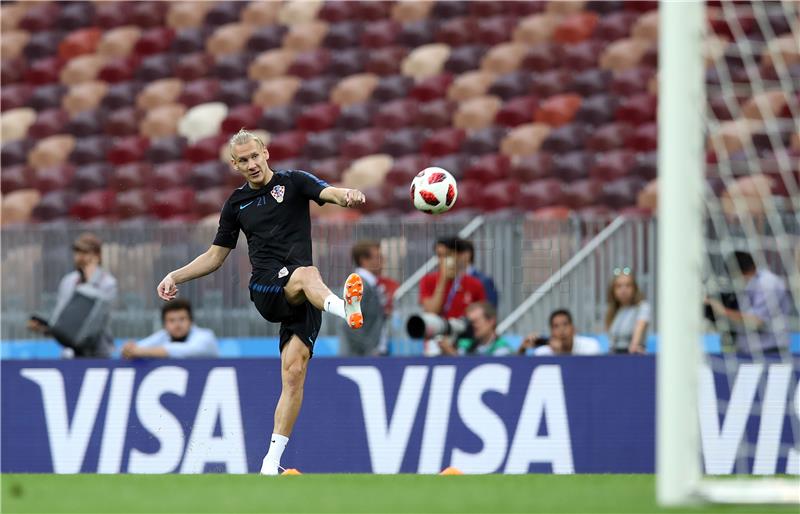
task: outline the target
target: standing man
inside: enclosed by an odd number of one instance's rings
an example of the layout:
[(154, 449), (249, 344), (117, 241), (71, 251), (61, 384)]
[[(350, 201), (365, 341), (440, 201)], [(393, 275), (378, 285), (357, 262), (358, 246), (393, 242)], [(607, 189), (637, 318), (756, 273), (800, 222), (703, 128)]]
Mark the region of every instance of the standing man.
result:
[(72, 346), (64, 348), (63, 357), (110, 358), (113, 351), (114, 345), (110, 327), (110, 308), (116, 300), (118, 287), (116, 278), (108, 271), (101, 267), (101, 259), (102, 241), (92, 233), (84, 233), (75, 239), (72, 246), (75, 270), (65, 275), (59, 285), (55, 309), (47, 322), (37, 317), (32, 317), (28, 322), (28, 328), (33, 331), (50, 335), (50, 327), (55, 324), (79, 288), (90, 291), (103, 302), (104, 306), (102, 317), (97, 325), (97, 332), (88, 335), (86, 340), (78, 342), (78, 346)]
[(352, 249), (353, 262), (356, 267), (354, 272), (362, 278), (364, 285), (364, 289), (361, 306), (364, 317), (364, 325), (361, 330), (355, 331), (345, 329), (343, 340), (343, 354), (351, 356), (366, 356), (380, 353), (386, 346), (386, 309), (387, 300), (382, 284), (379, 282), (382, 270), (382, 257), (379, 242), (370, 240), (356, 242)]
[(321, 204), (333, 203), (343, 207), (356, 207), (365, 203), (366, 197), (358, 190), (333, 187), (308, 172), (293, 170), (272, 170), (268, 165), (269, 154), (263, 142), (254, 134), (242, 128), (229, 142), (232, 166), (247, 182), (233, 192), (222, 208), (217, 235), (210, 248), (186, 266), (168, 273), (156, 289), (163, 300), (173, 300), (178, 292), (177, 285), (209, 274), (219, 268), (237, 243), (239, 232), (243, 230), (248, 242), (249, 256), (253, 270), (249, 286), (251, 299), (259, 312), (267, 321), (280, 324), (280, 343), (282, 390), (275, 412), (273, 432), (268, 452), (262, 461), (261, 475), (278, 475), (281, 458), (301, 407), (306, 370), (321, 323), (321, 309), (344, 319), (354, 330), (364, 325), (360, 306), (363, 290), (362, 278), (352, 273), (345, 282), (343, 299), (334, 294), (323, 282), (319, 272), (312, 262), (311, 229), (309, 199)]
[(432, 313), (447, 318), (459, 318), (465, 315), (467, 306), (472, 303), (485, 300), (486, 294), (482, 283), (476, 278), (467, 273), (466, 260), (458, 259), (458, 255), (461, 250), (461, 240), (453, 237), (438, 239), (435, 250), (439, 265), (438, 270), (427, 274), (420, 280), (419, 295), (420, 304), (425, 312)]

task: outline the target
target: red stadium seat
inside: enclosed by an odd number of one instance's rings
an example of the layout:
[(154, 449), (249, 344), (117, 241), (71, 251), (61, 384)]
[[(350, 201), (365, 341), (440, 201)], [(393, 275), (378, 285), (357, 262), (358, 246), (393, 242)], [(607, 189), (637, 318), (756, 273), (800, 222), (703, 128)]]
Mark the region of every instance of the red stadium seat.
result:
[(406, 155), (395, 159), (391, 168), (385, 178), (385, 182), (393, 186), (408, 186), (419, 171), (427, 167), (430, 161), (428, 157), (417, 154), (412, 155)]
[(119, 139), (115, 141), (106, 156), (109, 162), (116, 165), (120, 165), (141, 160), (149, 146), (149, 141), (145, 138), (133, 136)]
[(548, 42), (536, 44), (529, 47), (523, 60), (521, 65), (522, 69), (537, 72), (543, 72), (551, 70), (559, 66), (559, 56), (561, 47)]
[(629, 97), (623, 99), (616, 111), (615, 116), (618, 121), (628, 122), (634, 124), (639, 124), (654, 120), (656, 115), (657, 107), (657, 101), (656, 96), (644, 93)]
[(641, 153), (637, 154), (631, 172), (631, 174), (647, 181), (655, 179), (657, 175), (658, 163), (657, 151), (650, 151), (652, 152)]
[(600, 14), (608, 14), (623, 10), (624, 0), (591, 0), (585, 6), (586, 10), (596, 12)]
[(318, 13), (318, 18), (333, 23), (354, 19), (356, 16), (357, 7), (355, 2), (339, 0), (334, 0), (330, 1), (326, 1)]
[(518, 183), (512, 180), (504, 180), (493, 182), (484, 187), (479, 198), (479, 204), (483, 210), (490, 211), (495, 211), (507, 208), (518, 204), (520, 195), (520, 188)]
[(591, 179), (582, 179), (566, 183), (564, 187), (565, 200), (565, 204), (574, 209), (578, 209), (592, 205), (600, 198), (603, 190), (603, 186), (601, 182)]
[(57, 57), (49, 57), (37, 60), (31, 63), (25, 74), (25, 81), (34, 86), (40, 86), (58, 81), (62, 63)]
[(422, 153), (435, 157), (451, 154), (457, 152), (461, 146), (465, 138), (465, 134), (463, 130), (452, 128), (443, 128), (432, 133), (424, 142), (422, 146)]
[(390, 46), (394, 44), (398, 37), (400, 32), (400, 26), (396, 21), (389, 19), (372, 22), (367, 24), (361, 34), (360, 41), (360, 45), (365, 48), (374, 49)]
[(330, 103), (321, 103), (306, 107), (297, 119), (297, 127), (301, 130), (311, 132), (317, 132), (329, 129), (335, 125), (340, 109), (338, 105)]
[(381, 152), (396, 157), (414, 154), (418, 152), (424, 136), (422, 130), (417, 128), (399, 128), (401, 129), (390, 130), (386, 133)]
[(593, 130), (586, 143), (587, 149), (595, 151), (604, 151), (623, 147), (632, 135), (633, 131), (632, 127), (626, 123), (614, 122), (599, 127)]
[[(362, 25), (357, 22), (343, 21), (330, 25), (323, 43), (325, 47), (334, 50), (340, 50), (345, 49), (359, 45)], [(279, 40), (277, 46), (281, 46)], [(270, 49), (266, 47), (264, 50)]]
[(120, 192), (116, 194), (114, 205), (112, 213), (119, 218), (122, 219), (144, 216), (149, 213), (151, 208), (150, 201), (152, 197), (152, 192), (140, 189), (134, 189), (126, 191)]
[(436, 41), (442, 43), (455, 47), (477, 42), (477, 20), (472, 17), (454, 17), (444, 21), (439, 27), (436, 36)]
[(30, 187), (31, 177), (33, 173), (32, 169), (24, 165), (16, 165), (14, 166), (4, 166), (3, 172), (0, 175), (0, 190), (5, 194), (21, 189), (25, 189)]
[(383, 144), (385, 134), (382, 129), (371, 128), (352, 133), (347, 135), (341, 148), (341, 155), (350, 159), (356, 159), (367, 155), (378, 154)]
[(24, 81), (25, 72), (27, 71), (27, 61), (23, 58), (8, 58), (1, 61), (0, 66), (0, 81), (4, 86), (4, 87), (12, 84), (19, 83)]
[(530, 123), (533, 119), (533, 115), (538, 105), (538, 98), (532, 95), (527, 96), (522, 96), (511, 99), (504, 104), (498, 112), (495, 118), (495, 122), (501, 125), (510, 127), (514, 127), (524, 123)]
[(624, 177), (603, 184), (602, 195), (602, 200), (605, 205), (618, 210), (630, 206), (636, 205), (637, 196), (644, 186), (645, 182), (637, 177)]
[(290, 132), (283, 132), (272, 138), (268, 146), (270, 154), (270, 158), (278, 161), (294, 157), (299, 156), (306, 143), (307, 136), (305, 132), (299, 131), (292, 131)]
[(165, 219), (192, 214), (195, 204), (195, 193), (194, 189), (183, 187), (185, 188), (174, 188), (164, 191), (157, 192), (152, 196), (151, 213), (158, 218)]
[(574, 75), (570, 87), (571, 90), (583, 96), (587, 96), (604, 93), (608, 93), (608, 86), (613, 75), (607, 70), (602, 70), (595, 68), (590, 68)]
[(58, 49), (59, 58), (65, 60), (69, 60), (80, 55), (94, 53), (102, 35), (101, 29), (96, 28), (90, 28), (86, 29), (80, 29), (73, 32), (63, 39), (60, 43)]
[(327, 101), (331, 90), (332, 90), (336, 79), (323, 76), (303, 81), (296, 93), (293, 100), (300, 105), (307, 105), (319, 103)]
[(539, 123), (545, 123), (552, 126), (560, 126), (570, 122), (574, 117), (580, 107), (582, 100), (580, 96), (569, 93), (567, 94), (560, 94), (544, 99), (540, 104), (534, 116), (535, 121)]
[(192, 173), (192, 163), (185, 161), (172, 161), (155, 166), (150, 175), (150, 187), (158, 191), (161, 191), (186, 185)]
[(60, 10), (60, 4), (56, 2), (38, 2), (29, 6), (19, 23), (19, 27), (30, 32), (41, 32), (50, 29), (55, 23), (59, 16)]
[(530, 92), (540, 97), (544, 98), (560, 94), (567, 90), (570, 80), (571, 75), (563, 70), (557, 69), (540, 73), (536, 73), (531, 76)]
[(34, 173), (34, 187), (42, 193), (46, 193), (52, 191), (70, 189), (69, 186), (75, 173), (75, 167), (69, 164), (37, 169)]
[(593, 12), (583, 12), (566, 16), (559, 22), (554, 31), (552, 37), (555, 42), (563, 44), (575, 44), (586, 40), (591, 37), (598, 22), (599, 18), (597, 14)]
[(454, 153), (438, 157), (430, 156), (431, 160), (430, 166), (439, 167), (449, 171), (454, 178), (459, 181), (463, 178), (465, 169), (466, 169), (469, 163), (467, 156), (460, 153)]
[(510, 159), (504, 155), (495, 153), (481, 156), (468, 165), (464, 171), (464, 179), (489, 182), (497, 181), (510, 178)]
[(177, 64), (175, 71), (175, 76), (184, 81), (190, 81), (202, 78), (209, 74), (212, 68), (213, 62), (213, 58), (209, 55), (202, 52), (196, 52), (181, 57)]
[(228, 135), (221, 135), (212, 136), (201, 139), (186, 147), (184, 151), (184, 158), (193, 163), (198, 163), (218, 159), (221, 146), (228, 142)]
[(248, 103), (230, 109), (226, 117), (223, 121), (221, 127), (221, 132), (233, 134), (244, 127), (253, 127), (257, 125), (262, 115), (262, 108)]
[(378, 2), (361, 0), (353, 3), (355, 3), (355, 15), (358, 19), (366, 21), (375, 21), (385, 19), (389, 17), (391, 4), (388, 2)]
[(296, 55), (294, 60), (287, 71), (288, 74), (296, 76), (302, 79), (308, 79), (325, 73), (330, 63), (331, 58), (328, 50), (324, 48), (300, 53)]
[(593, 33), (594, 37), (600, 40), (610, 42), (625, 38), (630, 34), (630, 30), (638, 16), (634, 13), (626, 11), (620, 11), (607, 14), (600, 18)]
[(598, 63), (599, 57), (605, 46), (596, 41), (589, 40), (565, 46), (561, 55), (561, 64), (565, 69), (580, 70), (584, 70), (596, 67)]
[(453, 103), (445, 99), (439, 99), (419, 105), (418, 123), (422, 126), (431, 129), (438, 129), (450, 126), (455, 107)]
[(70, 215), (81, 220), (90, 220), (98, 217), (111, 215), (115, 197), (115, 192), (109, 190), (95, 190), (82, 194), (72, 206), (70, 210)]
[(195, 210), (198, 215), (203, 216), (214, 214), (219, 212), (222, 206), (230, 195), (230, 187), (222, 186), (224, 187), (216, 187), (202, 190), (197, 192), (195, 196)]
[(563, 204), (566, 200), (564, 192), (564, 185), (561, 181), (552, 178), (548, 179), (535, 180), (521, 185), (517, 204), (520, 208), (531, 211), (542, 208)]
[(151, 139), (150, 146), (146, 153), (146, 159), (152, 163), (158, 164), (181, 159), (185, 153), (186, 141), (182, 136), (165, 136)]
[(33, 89), (32, 87), (26, 84), (13, 84), (8, 86), (3, 85), (1, 92), (0, 108), (4, 111), (19, 108), (25, 106), (31, 96)]
[(134, 3), (132, 8), (130, 22), (141, 27), (149, 28), (152, 27), (157, 27), (163, 24), (166, 17), (166, 13), (168, 6), (167, 2), (151, 1), (142, 1)]
[(380, 108), (374, 120), (374, 124), (378, 127), (388, 129), (398, 129), (403, 127), (415, 125), (418, 115), (418, 103), (412, 99), (400, 99), (383, 104)]
[(128, 107), (109, 113), (106, 119), (104, 127), (104, 132), (109, 135), (118, 137), (131, 136), (138, 134), (139, 121), (136, 109), (132, 107)]
[(367, 54), (367, 60), (365, 64), (365, 71), (381, 76), (393, 75), (399, 73), (401, 65), (408, 52), (406, 48), (398, 46), (389, 46), (373, 50), (370, 50)]
[(216, 101), (220, 88), (219, 80), (211, 78), (205, 78), (186, 83), (178, 101), (183, 104), (188, 108), (201, 104)]
[(494, 46), (509, 40), (514, 28), (517, 24), (518, 20), (514, 17), (510, 16), (496, 16), (492, 17), (478, 18), (476, 39), (479, 43), (490, 46)]
[(552, 156), (547, 152), (540, 151), (532, 155), (525, 156), (517, 160), (510, 169), (510, 176), (521, 183), (552, 177)]
[(646, 92), (650, 81), (655, 76), (655, 69), (650, 67), (641, 66), (619, 71), (615, 73), (610, 85), (610, 90), (615, 93), (621, 96), (629, 96)]
[(591, 168), (593, 164), (593, 156), (583, 151), (570, 151), (562, 153), (553, 153), (551, 171), (554, 177), (566, 182), (570, 182), (588, 177)]
[(313, 161), (309, 163), (309, 171), (322, 180), (329, 183), (335, 183), (341, 180), (343, 171), (347, 169), (351, 163), (349, 160), (337, 157), (333, 157)]
[(595, 154), (593, 165), (589, 172), (589, 177), (603, 181), (609, 181), (629, 175), (635, 161), (635, 154), (628, 150), (613, 150), (607, 152)]
[(61, 109), (56, 108), (39, 111), (38, 115), (34, 123), (29, 126), (27, 133), (28, 137), (37, 139), (41, 139), (64, 132), (65, 127), (69, 119), (68, 113)]
[(97, 163), (79, 167), (76, 169), (71, 182), (71, 187), (78, 191), (88, 191), (106, 188), (109, 182), (109, 177), (111, 173), (111, 169), (109, 165), (104, 163)]
[(641, 152), (645, 152), (655, 150), (657, 147), (657, 124), (654, 122), (650, 122), (641, 125), (637, 127), (632, 135), (627, 141), (626, 146), (634, 150)]
[(110, 182), (110, 186), (117, 191), (123, 191), (131, 189), (141, 188), (150, 183), (153, 169), (151, 164), (143, 162), (141, 163), (133, 163), (120, 166), (116, 166), (112, 168), (112, 174)]
[(245, 2), (217, 2), (207, 13), (205, 17), (205, 25), (218, 26), (233, 23), (239, 21), (242, 8), (246, 5)]
[(189, 179), (189, 185), (195, 189), (200, 190), (209, 188), (222, 186), (226, 183), (229, 170), (229, 165), (221, 161), (217, 160), (198, 164), (192, 167)]
[(132, 2), (98, 2), (94, 4), (94, 20), (93, 24), (104, 29), (108, 29), (125, 25), (130, 23), (131, 19), (133, 4)]
[(444, 97), (453, 80), (453, 76), (449, 73), (445, 73), (424, 79), (414, 85), (410, 92), (411, 96), (422, 102), (427, 102)]

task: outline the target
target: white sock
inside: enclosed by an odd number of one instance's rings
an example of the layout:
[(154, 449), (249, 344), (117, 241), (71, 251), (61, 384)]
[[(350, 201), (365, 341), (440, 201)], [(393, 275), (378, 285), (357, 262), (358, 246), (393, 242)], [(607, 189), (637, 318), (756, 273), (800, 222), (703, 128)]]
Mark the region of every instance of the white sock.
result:
[(261, 474), (272, 475), (278, 474), (278, 469), (280, 465), (280, 460), (284, 450), (288, 442), (288, 437), (278, 434), (272, 433), (271, 441), (267, 455), (264, 458), (262, 463)]
[(332, 293), (324, 301), (324, 310), (334, 315), (346, 320), (344, 300)]

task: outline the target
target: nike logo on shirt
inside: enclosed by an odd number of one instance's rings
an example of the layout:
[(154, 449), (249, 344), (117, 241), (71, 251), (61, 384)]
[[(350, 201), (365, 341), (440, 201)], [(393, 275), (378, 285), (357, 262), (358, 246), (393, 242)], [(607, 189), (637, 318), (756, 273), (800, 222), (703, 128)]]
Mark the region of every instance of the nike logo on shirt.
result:
[(240, 206), (240, 210), (242, 210), (249, 206), (251, 204), (255, 202), (253, 201), (251, 201), (245, 204), (241, 205)]

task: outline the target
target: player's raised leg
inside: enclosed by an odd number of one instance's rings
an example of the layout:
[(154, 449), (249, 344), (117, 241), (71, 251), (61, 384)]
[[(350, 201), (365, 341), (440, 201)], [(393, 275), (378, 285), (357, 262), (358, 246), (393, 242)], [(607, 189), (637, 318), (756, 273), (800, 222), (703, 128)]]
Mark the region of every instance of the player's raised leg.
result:
[(310, 353), (309, 349), (298, 336), (293, 335), (281, 353), (281, 368), (282, 390), (274, 415), (274, 427), (268, 452), (262, 461), (261, 474), (266, 475), (277, 475), (279, 471), (280, 460), (290, 436), (299, 413), (303, 398), (304, 390), (304, 384)]
[(361, 300), (363, 293), (363, 282), (360, 276), (354, 273), (349, 276), (346, 281), (342, 298), (332, 293), (330, 289), (324, 284), (317, 268), (312, 266), (297, 268), (292, 275), (284, 288), (284, 292), (289, 303), (296, 305), (307, 300), (315, 307), (335, 315), (345, 320), (351, 328), (357, 329), (363, 325), (363, 318), (360, 307)]

